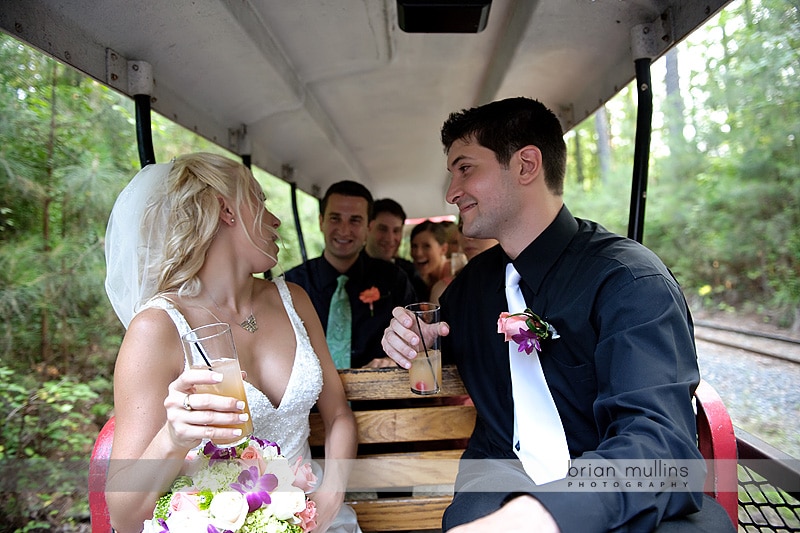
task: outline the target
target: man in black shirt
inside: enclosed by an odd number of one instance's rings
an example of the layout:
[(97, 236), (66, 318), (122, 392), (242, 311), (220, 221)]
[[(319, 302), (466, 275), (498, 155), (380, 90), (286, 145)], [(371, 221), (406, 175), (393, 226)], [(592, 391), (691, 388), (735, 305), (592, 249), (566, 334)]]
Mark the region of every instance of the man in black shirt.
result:
[[(395, 366), (391, 360), (383, 356), (380, 344), (383, 329), (390, 318), (393, 307), (406, 305), (415, 301), (415, 295), (407, 276), (394, 264), (370, 257), (362, 251), (366, 240), (367, 225), (373, 202), (372, 196), (364, 186), (352, 181), (341, 181), (330, 186), (320, 204), (320, 228), (324, 235), (325, 245), (322, 256), (311, 260), (288, 271), (285, 276), (286, 280), (302, 286), (309, 295), (327, 334), (332, 299), (337, 288), (337, 280), (342, 274), (347, 277), (344, 286), (348, 298), (351, 316), (349, 365), (346, 356), (340, 359), (339, 367)], [(335, 362), (337, 357), (328, 336)]]
[[(595, 223), (573, 217), (562, 202), (566, 149), (558, 117), (536, 100), (513, 98), (452, 114), (441, 130), (451, 179), (446, 201), (458, 206), (466, 237), (497, 239), (501, 244), (473, 258), (442, 294), (442, 356), (453, 358), (478, 412), (476, 426), (461, 462), (454, 500), (443, 518), (444, 529), (460, 533), (490, 531), (520, 532), (691, 531), (733, 531), (732, 524), (718, 503), (702, 494), (705, 471), (697, 446), (692, 394), (699, 381), (691, 318), (679, 286), (661, 260), (640, 244), (611, 233)], [(563, 490), (573, 464), (635, 465), (647, 460), (686, 465), (699, 473), (700, 487), (671, 491), (624, 490), (617, 479), (600, 479), (596, 490)], [(414, 356), (411, 316), (398, 307), (383, 340), (384, 351), (405, 368)], [(504, 315), (513, 306), (520, 310), (527, 306), (531, 320), (510, 328)], [(539, 366), (538, 373), (520, 370), (519, 360)], [(523, 428), (536, 427), (532, 439), (525, 439)], [(541, 463), (555, 470), (542, 477)], [(543, 403), (522, 402), (523, 396)], [(552, 406), (555, 417), (545, 418)]]
[(368, 232), (365, 250), (370, 257), (381, 259), (394, 263), (404, 271), (411, 282), (417, 296), (428, 293), (428, 288), (418, 274), (412, 262), (398, 256), (403, 234), (403, 228), (406, 218), (406, 214), (401, 205), (394, 200), (387, 198), (375, 200), (368, 228)]

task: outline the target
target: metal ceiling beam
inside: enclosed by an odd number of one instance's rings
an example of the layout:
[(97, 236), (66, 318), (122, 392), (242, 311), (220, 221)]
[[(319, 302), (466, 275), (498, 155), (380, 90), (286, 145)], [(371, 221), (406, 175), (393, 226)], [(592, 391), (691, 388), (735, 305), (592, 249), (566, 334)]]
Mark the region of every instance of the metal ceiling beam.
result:
[(482, 82), (477, 93), (475, 105), (482, 105), (497, 99), (497, 94), (507, 74), (512, 61), (529, 25), (538, 4), (538, 0), (516, 0), (508, 11), (508, 15), (505, 24), (506, 28), (497, 44), (491, 56), (487, 62), (487, 68), (484, 74)]
[(280, 112), (299, 110), (304, 110), (320, 128), (326, 137), (343, 158), (354, 173), (353, 179), (366, 183), (370, 181), (367, 172), (328, 114), (322, 107), (311, 90), (297, 75), (291, 63), (273, 37), (273, 33), (249, 1), (237, 2), (222, 1), (225, 6), (265, 58), (280, 74), (282, 81), (291, 89), (298, 101), (298, 106), (294, 109), (285, 109)]

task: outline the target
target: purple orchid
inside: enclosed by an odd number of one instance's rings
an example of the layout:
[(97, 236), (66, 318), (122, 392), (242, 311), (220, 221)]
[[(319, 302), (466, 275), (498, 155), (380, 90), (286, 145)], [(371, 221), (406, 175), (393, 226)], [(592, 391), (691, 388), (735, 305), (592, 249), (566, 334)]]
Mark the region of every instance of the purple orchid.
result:
[(519, 345), (518, 350), (520, 352), (525, 351), (526, 354), (530, 355), (534, 349), (538, 352), (541, 352), (541, 348), (539, 340), (539, 335), (534, 331), (522, 328), (520, 328), (519, 333), (512, 336), (512, 340)]
[(256, 466), (251, 466), (247, 470), (243, 470), (238, 477), (238, 483), (231, 483), (231, 488), (244, 495), (248, 503), (250, 514), (258, 509), (263, 505), (271, 503), (270, 492), (275, 490), (278, 484), (277, 477), (273, 474), (265, 474), (259, 478), (258, 469)]
[(210, 523), (207, 528), (207, 533), (233, 533), (233, 531), (229, 530), (220, 530)]
[(264, 449), (267, 447), (275, 447), (277, 450), (277, 454), (280, 455), (280, 448), (278, 444), (274, 442), (265, 439), (261, 439), (252, 435), (249, 439), (258, 443), (261, 448)]
[(159, 526), (162, 528), (158, 533), (169, 533), (169, 529), (165, 519), (161, 518), (158, 518), (157, 521)]
[(216, 447), (210, 440), (203, 448), (203, 454), (209, 457), (209, 464), (212, 465), (216, 462), (231, 460), (237, 458), (236, 447), (226, 448)]

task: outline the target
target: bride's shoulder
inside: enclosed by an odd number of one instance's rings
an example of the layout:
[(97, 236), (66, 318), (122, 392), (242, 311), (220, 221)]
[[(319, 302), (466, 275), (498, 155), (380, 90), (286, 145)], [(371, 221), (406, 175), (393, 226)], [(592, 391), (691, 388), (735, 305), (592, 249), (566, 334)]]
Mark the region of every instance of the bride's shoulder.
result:
[(281, 277), (270, 281), (269, 284), (275, 287), (283, 286), (287, 289), (293, 301), (295, 301), (299, 298), (304, 299), (309, 299), (309, 298), (305, 290), (299, 285), (293, 282), (287, 281), (285, 278)]
[(291, 296), (293, 306), (302, 320), (307, 323), (307, 322), (312, 316), (318, 320), (317, 313), (309, 296), (305, 289), (299, 285), (291, 282), (285, 282)]
[(128, 328), (128, 334), (135, 333), (146, 333), (151, 332), (156, 333), (163, 330), (169, 331), (175, 329), (174, 323), (169, 316), (166, 311), (170, 308), (174, 306), (173, 302), (166, 300), (155, 301), (153, 300), (135, 314)]
[(276, 302), (280, 300), (284, 300), (284, 306), (287, 303), (296, 308), (302, 317), (301, 309), (311, 305), (311, 301), (305, 290), (300, 286), (294, 283), (289, 282), (282, 278), (277, 278), (272, 280), (257, 279), (257, 284), (262, 286), (261, 290), (271, 298), (274, 298)]
[(164, 309), (149, 307), (142, 310), (134, 316), (125, 334), (120, 350), (118, 359), (125, 359), (128, 354), (146, 361), (150, 357), (159, 360), (163, 360), (165, 351), (170, 347), (174, 348), (176, 352), (182, 352), (179, 335), (173, 322)]

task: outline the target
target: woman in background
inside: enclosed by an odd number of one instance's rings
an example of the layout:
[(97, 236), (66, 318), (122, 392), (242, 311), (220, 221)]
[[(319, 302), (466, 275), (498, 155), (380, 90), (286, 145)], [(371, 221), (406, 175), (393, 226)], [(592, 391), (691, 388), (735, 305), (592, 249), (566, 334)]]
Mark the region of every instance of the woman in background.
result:
[(430, 298), (430, 290), (439, 280), (451, 275), (450, 264), (446, 256), (448, 250), (446, 229), (441, 224), (426, 220), (412, 229), (410, 241), (411, 245), (411, 256), (417, 272), (424, 282), (427, 288), (427, 294), (418, 294), (419, 300), (426, 301)]
[[(463, 252), (468, 262), (475, 256), (499, 243), (494, 239), (481, 239), (466, 237), (462, 232), (462, 221), (459, 219), (457, 227), (457, 236), (459, 244), (459, 249)], [(440, 280), (431, 288), (430, 301), (438, 304), (441, 295), (458, 272), (458, 270), (451, 275)]]

